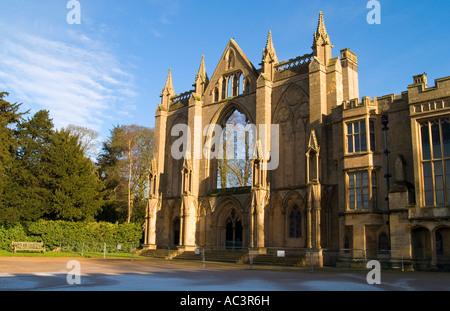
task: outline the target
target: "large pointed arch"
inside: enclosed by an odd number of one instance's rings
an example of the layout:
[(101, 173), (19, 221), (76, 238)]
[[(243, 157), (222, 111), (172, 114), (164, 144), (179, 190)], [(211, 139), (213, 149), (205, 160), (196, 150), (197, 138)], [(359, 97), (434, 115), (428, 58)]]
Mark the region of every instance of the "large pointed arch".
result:
[[(207, 176), (211, 178), (211, 187), (219, 189), (241, 187), (250, 186), (252, 173), (251, 164), (252, 149), (256, 136), (254, 125), (254, 119), (246, 107), (235, 101), (230, 101), (217, 110), (212, 119), (209, 127), (205, 128), (204, 136), (203, 151), (204, 158), (208, 159), (205, 172)], [(234, 149), (238, 156), (229, 158), (225, 162), (223, 157), (225, 149), (224, 137), (229, 137), (222, 132), (227, 128), (226, 124), (234, 114), (237, 116), (241, 115), (246, 119), (241, 118), (241, 122), (234, 124), (243, 124), (246, 132), (245, 137), (241, 136), (231, 139), (238, 139)], [(229, 166), (231, 165), (236, 166), (234, 171), (230, 166), (228, 170), (224, 170), (224, 166)], [(248, 148), (238, 143), (245, 141), (246, 146), (248, 143)], [(222, 153), (215, 148), (221, 148)], [(217, 141), (222, 139), (220, 145)], [(219, 139), (216, 135), (222, 135)], [(232, 174), (236, 175), (235, 179)], [(246, 133), (254, 133), (248, 135)], [(242, 176), (238, 175), (242, 172)]]
[(307, 136), (307, 130), (309, 122), (309, 98), (308, 94), (302, 87), (295, 83), (291, 83), (285, 88), (278, 101), (273, 107), (272, 124), (280, 124), (279, 149), (280, 160), (278, 168), (273, 173), (273, 185), (277, 188), (290, 187), (305, 184), (306, 180), (304, 172), (306, 171), (306, 162), (304, 157), (300, 157), (297, 155), (306, 153)]
[[(207, 149), (211, 147), (211, 139), (214, 133), (214, 125), (223, 126), (224, 122), (229, 118), (232, 113), (236, 110), (245, 115), (248, 123), (255, 124), (255, 119), (247, 108), (243, 105), (236, 101), (229, 101), (221, 106), (215, 113), (209, 122), (211, 126), (204, 128), (207, 130), (204, 132), (203, 145)], [(208, 160), (209, 158), (207, 155), (206, 157)]]
[(173, 118), (173, 119), (168, 128), (170, 129), (168, 133), (171, 138), (171, 134), (170, 134), (173, 127), (178, 124), (186, 124), (188, 123), (188, 119), (186, 115), (183, 113), (177, 113), (177, 114), (170, 117)]
[(301, 104), (305, 102), (309, 102), (309, 98), (308, 94), (300, 85), (293, 83), (286, 88), (280, 99), (280, 101), (284, 101), (286, 103), (291, 106), (296, 106)]
[(276, 104), (273, 108), (273, 113), (272, 122), (277, 124), (281, 124), (289, 120), (291, 123), (293, 131), (300, 118), (307, 119), (309, 116), (309, 96), (307, 92), (300, 86), (292, 82), (285, 90)]
[(228, 196), (216, 202), (214, 211), (213, 222), (215, 239), (216, 245), (228, 248), (239, 248), (247, 245), (246, 228), (246, 215), (244, 212), (242, 205), (238, 200), (231, 196)]
[(219, 124), (219, 125), (223, 124), (228, 117), (233, 113), (233, 111), (237, 110), (245, 115), (248, 121), (249, 122), (254, 124), (255, 122), (255, 118), (246, 107), (237, 101), (232, 100), (227, 102), (224, 105), (218, 109), (211, 120), (210, 119), (210, 124)]
[(214, 217), (216, 221), (220, 215), (223, 211), (225, 209), (229, 207), (230, 206), (235, 206), (242, 214), (242, 216), (245, 212), (244, 207), (239, 200), (232, 196), (223, 196), (218, 199), (212, 207), (212, 212), (215, 216)]
[[(167, 132), (165, 160), (166, 166), (166, 178), (168, 185), (167, 193), (170, 197), (179, 196), (181, 195), (181, 191), (182, 175), (181, 175), (183, 163), (183, 159), (177, 160), (172, 156), (171, 149), (174, 143), (180, 137), (172, 136), (171, 134), (173, 127), (179, 124), (187, 124), (187, 117), (181, 113), (173, 116), (173, 120), (170, 124), (169, 131)], [(183, 147), (186, 148), (186, 146)]]

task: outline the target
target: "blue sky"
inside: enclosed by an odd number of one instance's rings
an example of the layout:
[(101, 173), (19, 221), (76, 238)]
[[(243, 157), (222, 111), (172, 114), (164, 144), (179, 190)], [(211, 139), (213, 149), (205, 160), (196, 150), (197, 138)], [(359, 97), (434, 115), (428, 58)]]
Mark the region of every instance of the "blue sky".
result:
[(360, 96), (381, 96), (392, 93), (399, 94), (411, 84), (413, 75), (426, 72), (431, 86), (437, 78), (450, 76), (450, 20), (448, 16), (450, 5), (448, 1), (415, 1), (381, 0), (381, 25), (369, 25), (365, 19), (369, 11), (366, 0), (337, 1), (311, 0), (252, 1), (136, 0), (127, 1), (109, 0), (78, 0), (81, 5), (81, 25), (69, 25), (65, 19), (70, 10), (66, 8), (68, 0), (0, 0), (0, 91), (10, 92), (9, 101), (23, 103), (23, 107), (34, 113), (41, 109), (48, 109), (57, 128), (73, 124), (84, 126), (98, 131), (104, 140), (113, 126), (119, 124), (135, 124), (154, 127), (154, 114), (170, 67), (172, 71), (175, 91), (181, 93), (191, 89), (203, 54), (206, 62), (207, 73), (211, 77), (230, 38), (234, 38), (253, 64), (258, 68), (269, 29), (273, 35), (274, 44), (280, 62), (311, 52), (313, 34), (317, 26), (319, 11), (323, 11), (327, 30), (334, 46), (333, 57), (339, 56), (340, 49), (349, 48), (358, 55), (360, 87)]

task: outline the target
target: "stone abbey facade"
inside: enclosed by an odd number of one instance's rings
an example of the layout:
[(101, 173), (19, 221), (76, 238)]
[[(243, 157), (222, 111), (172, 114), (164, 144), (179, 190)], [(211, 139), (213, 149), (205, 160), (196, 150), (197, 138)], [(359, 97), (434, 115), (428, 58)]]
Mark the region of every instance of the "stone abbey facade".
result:
[[(321, 12), (311, 53), (285, 61), (278, 60), (270, 31), (259, 69), (252, 64), (234, 40), (230, 40), (211, 78), (207, 75), (203, 57), (193, 90), (176, 95), (170, 71), (161, 96), (162, 100), (156, 111), (155, 134), (155, 156), (150, 169), (151, 187), (145, 226), (145, 245), (151, 249), (171, 245), (188, 251), (201, 247), (212, 249), (254, 248), (263, 253), (270, 249), (298, 249), (310, 253), (316, 265), (351, 265), (367, 259), (381, 259), (393, 266), (404, 264), (439, 267), (450, 263), (450, 77), (438, 79), (433, 87), (428, 87), (426, 74), (418, 75), (402, 94), (360, 99), (357, 55), (349, 49), (340, 50), (340, 57), (333, 57), (331, 41)], [(275, 170), (262, 169), (271, 159), (258, 153), (235, 172), (237, 183), (228, 182), (224, 163), (218, 159), (194, 156), (196, 152), (207, 152), (211, 131), (205, 128), (207, 124), (227, 125), (236, 113), (261, 131), (260, 125), (279, 125), (278, 137), (267, 127), (264, 137), (268, 138), (265, 145), (272, 153), (276, 147), (279, 152), (279, 163)], [(192, 147), (184, 158), (176, 159), (171, 151), (179, 133), (173, 128), (178, 124), (186, 124), (190, 130), (189, 141)]]

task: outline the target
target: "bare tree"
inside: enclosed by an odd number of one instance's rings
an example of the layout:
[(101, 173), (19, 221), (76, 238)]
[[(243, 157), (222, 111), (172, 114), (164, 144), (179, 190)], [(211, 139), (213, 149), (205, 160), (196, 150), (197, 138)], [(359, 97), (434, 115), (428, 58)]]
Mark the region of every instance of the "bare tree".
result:
[[(242, 131), (249, 124), (246, 119), (245, 115), (236, 110), (230, 116), (227, 120), (225, 125), (231, 125), (230, 129), (225, 128), (223, 132), (222, 143), (222, 157), (218, 161), (218, 185), (223, 188), (245, 187), (251, 185), (251, 156), (252, 140), (255, 134), (252, 130), (248, 131)], [(227, 144), (232, 144), (233, 148), (234, 154), (228, 154)], [(236, 132), (234, 131), (238, 129), (237, 125), (241, 125), (241, 131)]]
[(116, 127), (113, 134), (114, 136), (112, 142), (113, 146), (117, 146), (121, 148), (121, 157), (119, 160), (120, 170), (123, 178), (127, 180), (127, 223), (130, 223), (133, 212), (134, 202), (136, 197), (144, 198), (147, 186), (148, 169), (153, 153), (153, 130), (142, 126), (132, 125), (130, 126), (126, 126)]
[(78, 136), (82, 148), (86, 156), (87, 157), (93, 159), (97, 157), (99, 152), (99, 143), (98, 138), (99, 136), (97, 132), (93, 130), (86, 127), (81, 126), (72, 124), (69, 124), (66, 129), (70, 134)]

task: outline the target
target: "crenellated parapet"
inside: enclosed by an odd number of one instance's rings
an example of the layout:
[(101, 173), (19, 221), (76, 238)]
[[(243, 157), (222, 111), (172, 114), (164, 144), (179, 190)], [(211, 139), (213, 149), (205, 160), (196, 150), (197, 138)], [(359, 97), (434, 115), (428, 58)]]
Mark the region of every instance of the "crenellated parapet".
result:
[(428, 87), (427, 80), (427, 76), (424, 72), (424, 74), (414, 76), (414, 83), (408, 86), (408, 95), (410, 104), (423, 103), (431, 100), (440, 99), (446, 99), (450, 98), (450, 76), (438, 79), (435, 80), (435, 87)]
[(428, 87), (426, 74), (423, 74), (414, 76), (414, 83), (408, 86), (408, 94), (410, 109), (410, 116), (419, 117), (424, 115), (438, 113), (450, 109), (450, 77), (446, 77), (435, 80), (435, 87)]
[(363, 107), (371, 107), (378, 106), (378, 101), (376, 97), (373, 100), (369, 97), (363, 97), (361, 102), (358, 97), (350, 100), (346, 100), (342, 102), (342, 106), (344, 110), (355, 109)]

